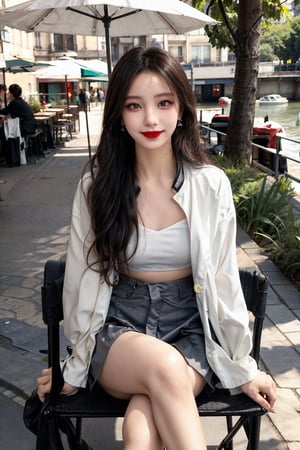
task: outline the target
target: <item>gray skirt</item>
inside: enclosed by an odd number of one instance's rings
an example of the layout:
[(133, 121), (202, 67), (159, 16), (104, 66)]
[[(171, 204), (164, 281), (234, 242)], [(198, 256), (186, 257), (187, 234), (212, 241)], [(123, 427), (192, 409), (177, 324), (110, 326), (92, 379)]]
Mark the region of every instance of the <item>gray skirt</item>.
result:
[(193, 286), (193, 277), (189, 277), (169, 282), (153, 283), (143, 282), (124, 276), (120, 274), (118, 284), (114, 287), (106, 320), (103, 327), (96, 336), (96, 344), (89, 371), (89, 388), (93, 387), (101, 371), (107, 354), (114, 341), (123, 333), (129, 331), (134, 331), (153, 336), (177, 348), (184, 357), (189, 365), (202, 375), (212, 388), (215, 384), (215, 377), (208, 363), (205, 352), (204, 333), (196, 302)]

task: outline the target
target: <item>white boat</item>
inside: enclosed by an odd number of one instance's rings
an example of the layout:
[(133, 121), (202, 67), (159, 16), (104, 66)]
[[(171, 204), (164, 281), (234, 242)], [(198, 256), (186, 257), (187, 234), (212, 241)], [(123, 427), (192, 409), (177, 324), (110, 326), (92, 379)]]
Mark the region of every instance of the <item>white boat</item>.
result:
[(269, 94), (271, 95), (266, 95), (260, 98), (259, 100), (259, 104), (262, 105), (275, 105), (286, 104), (288, 103), (288, 99), (285, 97), (280, 96), (282, 95), (276, 94)]

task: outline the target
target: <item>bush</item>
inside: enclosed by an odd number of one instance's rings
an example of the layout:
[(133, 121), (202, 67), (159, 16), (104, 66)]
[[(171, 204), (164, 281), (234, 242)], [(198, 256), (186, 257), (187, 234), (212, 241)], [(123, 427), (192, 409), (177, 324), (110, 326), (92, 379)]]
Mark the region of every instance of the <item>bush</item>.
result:
[(286, 218), (292, 208), (290, 202), (291, 194), (290, 185), (286, 185), (286, 181), (281, 178), (271, 185), (267, 185), (267, 175), (262, 178), (254, 181), (245, 183), (245, 185), (240, 187), (238, 194), (238, 198), (236, 202), (237, 216), (241, 225), (246, 231), (252, 235), (264, 232), (270, 234), (275, 224)]
[(253, 167), (239, 166), (222, 157), (214, 157), (215, 164), (222, 166), (230, 180), (237, 214), (237, 220), (244, 230), (263, 248), (270, 258), (285, 275), (300, 289), (300, 220), (295, 218), (295, 214), (291, 205), (291, 200), (294, 194), (291, 182), (287, 177), (282, 176), (273, 182), (269, 179), (267, 175), (263, 174)]
[(37, 100), (33, 99), (31, 99), (29, 103), (30, 106), (33, 112), (33, 113), (38, 112), (40, 111), (42, 107), (41, 103)]
[(283, 272), (286, 276), (300, 288), (300, 219), (296, 220), (292, 208), (285, 220), (280, 220), (274, 228), (273, 236), (269, 235), (261, 236), (265, 239), (267, 247), (266, 251), (274, 262)]

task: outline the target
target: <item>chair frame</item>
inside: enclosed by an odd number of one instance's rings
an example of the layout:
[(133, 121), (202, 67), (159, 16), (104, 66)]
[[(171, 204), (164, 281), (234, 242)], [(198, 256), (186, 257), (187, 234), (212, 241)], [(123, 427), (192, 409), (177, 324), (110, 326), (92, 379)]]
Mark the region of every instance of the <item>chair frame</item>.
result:
[[(60, 343), (59, 334), (60, 322), (63, 318), (62, 297), (63, 281), (65, 265), (64, 261), (48, 260), (45, 265), (44, 276), (44, 284), (42, 288), (42, 303), (43, 321), (47, 325), (48, 339), (48, 364), (52, 369), (52, 388), (50, 394), (52, 401), (44, 412), (45, 417), (67, 417), (76, 419), (75, 425), (78, 442), (76, 450), (80, 448), (82, 418), (124, 417), (128, 401), (114, 398), (108, 394), (98, 385), (92, 393), (85, 389), (80, 389), (78, 393), (68, 396), (59, 394), (63, 384), (63, 378), (60, 365)], [(226, 418), (227, 426), (227, 434), (216, 450), (233, 450), (233, 438), (243, 426), (248, 441), (247, 450), (258, 450), (259, 446), (260, 425), (261, 417), (267, 412), (242, 392), (233, 396), (227, 389), (217, 389), (213, 391), (207, 389), (196, 398), (198, 411), (200, 416), (218, 417), (222, 416)], [(240, 279), (248, 311), (251, 311), (254, 317), (253, 330), (253, 343), (252, 356), (259, 365), (260, 344), (267, 299), (268, 280), (264, 275), (256, 271), (252, 272), (245, 270), (240, 270)], [(238, 418), (233, 426), (233, 417)]]

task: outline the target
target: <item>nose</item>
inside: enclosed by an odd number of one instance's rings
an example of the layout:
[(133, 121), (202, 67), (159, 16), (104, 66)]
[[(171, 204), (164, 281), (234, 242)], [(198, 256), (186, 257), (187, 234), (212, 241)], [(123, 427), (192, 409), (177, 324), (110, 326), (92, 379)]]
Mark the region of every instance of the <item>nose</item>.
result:
[(158, 124), (158, 118), (156, 113), (153, 107), (149, 107), (144, 109), (144, 124), (147, 126), (152, 126), (152, 127)]

